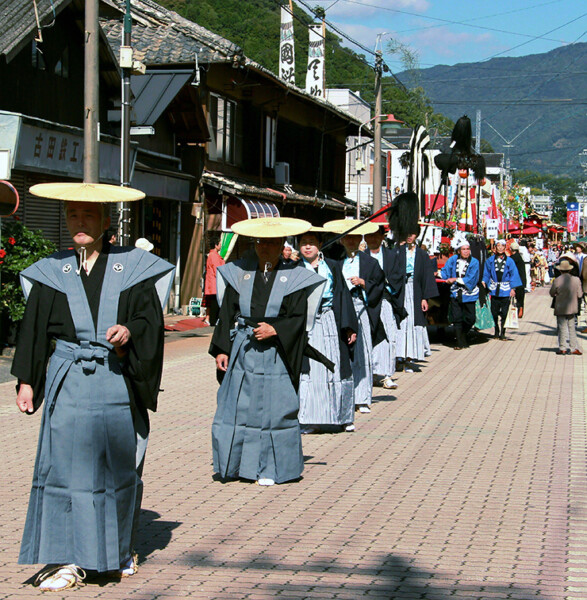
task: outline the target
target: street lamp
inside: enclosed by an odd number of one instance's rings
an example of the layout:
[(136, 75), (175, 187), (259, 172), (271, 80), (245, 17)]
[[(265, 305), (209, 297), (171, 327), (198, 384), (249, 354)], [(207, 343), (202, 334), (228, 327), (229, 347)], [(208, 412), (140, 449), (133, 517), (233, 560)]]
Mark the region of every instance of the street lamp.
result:
[[(395, 134), (404, 124), (404, 122), (395, 118), (393, 114), (381, 114), (373, 117), (359, 126), (357, 149), (362, 148), (361, 139), (361, 131), (364, 126), (375, 120), (374, 157), (373, 194), (373, 208), (375, 212), (381, 208), (381, 188), (382, 190), (380, 161), (381, 159), (381, 139)], [(357, 171), (357, 199), (356, 216), (360, 221), (361, 176), (362, 168)]]

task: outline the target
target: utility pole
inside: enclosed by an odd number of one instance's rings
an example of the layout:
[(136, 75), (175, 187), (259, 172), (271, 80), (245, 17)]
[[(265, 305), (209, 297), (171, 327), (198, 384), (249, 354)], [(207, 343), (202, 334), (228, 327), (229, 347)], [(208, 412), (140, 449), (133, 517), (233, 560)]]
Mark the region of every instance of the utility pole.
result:
[[(131, 89), (130, 84), (133, 61), (131, 42), (132, 22), (130, 0), (126, 0), (126, 10), (123, 23), (122, 43), (120, 51), (120, 64), (122, 68), (121, 91), (121, 152), (120, 181), (122, 187), (130, 187), (130, 115)], [(130, 217), (131, 209), (129, 203), (119, 203), (119, 218), (118, 231), (119, 243), (123, 246), (130, 245)]]
[(373, 177), (373, 211), (375, 212), (381, 209), (382, 205), (382, 179), (381, 156), (381, 126), (380, 117), (382, 110), (382, 89), (381, 85), (382, 69), (382, 53), (379, 49), (376, 53), (375, 66), (375, 109), (374, 138), (374, 154)]
[(85, 0), (85, 34), (84, 39), (85, 43), (84, 54), (84, 144), (83, 177), (85, 183), (99, 183), (99, 48), (98, 0)]
[(476, 112), (476, 131), (475, 150), (477, 154), (481, 154), (481, 111), (479, 108)]

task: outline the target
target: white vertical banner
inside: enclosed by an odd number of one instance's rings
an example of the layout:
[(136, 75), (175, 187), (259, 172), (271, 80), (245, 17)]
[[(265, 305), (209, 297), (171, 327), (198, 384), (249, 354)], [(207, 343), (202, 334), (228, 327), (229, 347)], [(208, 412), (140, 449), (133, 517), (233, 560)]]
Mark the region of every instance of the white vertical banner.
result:
[(279, 75), (281, 79), (288, 83), (295, 85), (295, 60), (294, 39), (293, 16), (288, 7), (282, 6), (281, 11), (280, 43), (279, 64)]
[(487, 239), (494, 239), (494, 240), (498, 239), (499, 231), (499, 219), (486, 219), (486, 235)]
[(309, 44), (308, 65), (307, 69), (305, 90), (313, 96), (323, 98), (324, 96), (324, 70), (325, 48), (325, 41), (323, 33), (323, 28), (321, 24), (309, 25)]

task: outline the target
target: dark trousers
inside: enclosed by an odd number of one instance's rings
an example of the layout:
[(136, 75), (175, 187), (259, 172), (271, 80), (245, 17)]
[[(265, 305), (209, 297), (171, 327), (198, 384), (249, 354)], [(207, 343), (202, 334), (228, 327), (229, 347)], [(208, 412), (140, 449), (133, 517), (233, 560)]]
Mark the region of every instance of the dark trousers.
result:
[(455, 328), (455, 333), (457, 346), (462, 347), (467, 347), (466, 335), (474, 325), (476, 320), (475, 306), (475, 302), (461, 302), (456, 298), (451, 297), (450, 302), (451, 318)]
[[(491, 296), (491, 311), (496, 329), (495, 334), (498, 335), (505, 335), (505, 323), (510, 303), (510, 296), (505, 297)], [(501, 319), (501, 330), (499, 324), (497, 319)]]
[(525, 292), (526, 294), (524, 286), (520, 286), (515, 288), (516, 298), (516, 302), (519, 308), (523, 308), (524, 306)]
[(219, 307), (216, 295), (205, 295), (205, 299), (206, 313), (209, 318), (209, 322), (211, 326), (215, 325), (218, 319)]

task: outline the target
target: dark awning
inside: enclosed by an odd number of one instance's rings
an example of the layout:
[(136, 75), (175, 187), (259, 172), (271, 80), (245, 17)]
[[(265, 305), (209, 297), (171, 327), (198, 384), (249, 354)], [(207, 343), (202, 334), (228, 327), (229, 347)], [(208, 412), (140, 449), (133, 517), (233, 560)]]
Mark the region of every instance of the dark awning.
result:
[(179, 91), (193, 75), (193, 70), (163, 70), (148, 72), (144, 75), (130, 77), (132, 91), (135, 96), (133, 106), (135, 112), (137, 125), (153, 125), (177, 95)]

